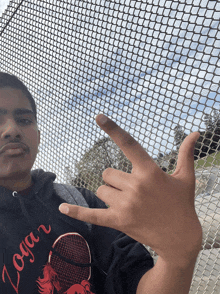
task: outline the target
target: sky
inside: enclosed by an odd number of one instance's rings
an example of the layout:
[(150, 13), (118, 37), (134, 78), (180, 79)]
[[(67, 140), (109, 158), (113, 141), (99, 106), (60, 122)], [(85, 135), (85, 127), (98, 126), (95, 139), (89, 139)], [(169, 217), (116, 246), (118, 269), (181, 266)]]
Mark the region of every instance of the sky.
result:
[[(75, 134), (78, 138), (86, 126), (94, 126), (94, 116), (102, 111), (110, 117), (118, 121), (124, 128), (141, 141), (151, 155), (157, 155), (159, 151), (164, 153), (172, 150), (174, 141), (173, 134), (173, 128), (179, 123), (185, 127), (187, 133), (204, 129), (202, 122), (203, 111), (210, 112), (212, 108), (219, 108), (220, 97), (216, 93), (216, 85), (219, 81), (219, 67), (217, 71), (218, 76), (213, 76), (219, 52), (219, 37), (215, 39), (219, 20), (216, 12), (214, 19), (207, 18), (201, 27), (200, 23), (207, 12), (207, 1), (201, 1), (202, 10), (190, 5), (184, 10), (179, 9), (178, 13), (170, 8), (165, 14), (170, 16), (160, 28), (160, 32), (167, 31), (158, 35), (154, 21), (160, 22), (157, 10), (151, 7), (147, 17), (143, 8), (132, 12), (139, 15), (139, 25), (132, 27), (133, 17), (131, 8), (127, 14), (129, 1), (121, 1), (120, 4), (110, 3), (108, 7), (103, 8), (102, 13), (95, 22), (91, 17), (85, 20), (90, 24), (89, 35), (95, 39), (100, 49), (98, 56), (87, 39), (79, 40), (76, 35), (74, 50), (80, 53), (76, 54), (76, 64), (80, 63), (80, 73), (74, 74), (74, 83), (70, 93), (65, 96), (65, 103), (63, 109), (74, 111), (78, 104), (82, 105), (75, 114), (75, 120), (84, 115), (85, 119)], [(94, 28), (99, 19), (109, 24), (105, 27), (105, 34), (109, 36), (109, 40), (103, 39), (102, 32)], [(152, 27), (148, 32), (148, 37), (142, 40), (143, 30), (141, 35), (141, 26)], [(75, 28), (80, 33), (87, 35), (85, 28), (80, 28), (75, 21)], [(67, 138), (62, 144), (64, 151), (68, 148), (70, 142)], [(123, 39), (121, 34), (127, 32), (128, 37)], [(93, 64), (92, 69), (88, 71), (88, 63)], [(192, 31), (197, 31), (201, 34), (193, 36)], [(160, 1), (160, 7), (165, 6), (165, 1)], [(196, 18), (199, 14), (201, 18), (196, 25)], [(173, 27), (174, 23), (173, 17), (176, 18), (174, 32)], [(90, 105), (89, 109), (84, 110), (85, 105)], [(152, 18), (151, 25), (148, 24), (150, 16)], [(212, 47), (212, 56), (210, 57), (210, 49)], [(113, 16), (109, 22), (109, 14)], [(210, 25), (212, 30), (207, 30)], [(185, 22), (181, 22), (184, 17)], [(119, 28), (119, 18), (121, 23)]]
[[(219, 31), (219, 18), (220, 4), (214, 8), (216, 1), (200, 0), (188, 0), (185, 7), (180, 0), (177, 8), (177, 1), (151, 0), (145, 2), (129, 0), (113, 1), (97, 0), (98, 14), (92, 0), (83, 1), (69, 0), (70, 5), (74, 3), (69, 10), (64, 7), (65, 1), (57, 1), (57, 6), (63, 7), (59, 10), (51, 4), (47, 5), (45, 1), (24, 8), (31, 13), (25, 15), (26, 26), (34, 24), (34, 30), (25, 31), (25, 26), (21, 27), (23, 31), (13, 44), (12, 49), (25, 68), (25, 74), (14, 64), (18, 74), (28, 83), (34, 78), (39, 86), (38, 90), (32, 82), (31, 86), (38, 104), (39, 122), (43, 137), (40, 149), (42, 155), (48, 153), (48, 142), (54, 142), (49, 146), (50, 154), (65, 166), (69, 163), (68, 153), (76, 159), (100, 137), (105, 134), (96, 127), (95, 116), (102, 112), (115, 120), (141, 142), (151, 156), (155, 156), (160, 152), (164, 153), (174, 149), (174, 136), (173, 129), (178, 123), (184, 126), (187, 133), (204, 129), (202, 118), (205, 112), (209, 112), (214, 108), (219, 109), (220, 98), (219, 87), (220, 66), (219, 61), (220, 36)], [(60, 174), (60, 164), (45, 157), (44, 161), (39, 157), (36, 167), (40, 164)], [(88, 3), (84, 8), (83, 2)], [(28, 1), (23, 1), (26, 6)], [(62, 122), (60, 127), (60, 117)]]
[(0, 18), (2, 14), (5, 10), (7, 6), (8, 5), (10, 0), (1, 0), (0, 3)]

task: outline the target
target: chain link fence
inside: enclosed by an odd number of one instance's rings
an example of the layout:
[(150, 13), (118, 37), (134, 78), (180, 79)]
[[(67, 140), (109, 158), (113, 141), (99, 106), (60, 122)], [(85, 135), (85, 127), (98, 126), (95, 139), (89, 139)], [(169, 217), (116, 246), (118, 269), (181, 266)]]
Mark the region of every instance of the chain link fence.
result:
[[(56, 181), (84, 187), (95, 192), (98, 186), (102, 184), (102, 173), (107, 166), (130, 172), (132, 168), (131, 164), (117, 147), (95, 123), (95, 116), (101, 112), (106, 114), (137, 139), (165, 172), (171, 173), (175, 168), (179, 147), (185, 136), (193, 131), (200, 131), (201, 135), (196, 146), (194, 155), (196, 172), (196, 209), (203, 227), (204, 234), (203, 243), (196, 265), (190, 293), (220, 293), (219, 271), (220, 267), (219, 249), (220, 245), (220, 186), (219, 182), (220, 148), (220, 26), (220, 1), (196, 0), (151, 0), (147, 1), (119, 0), (62, 0), (21, 1), (12, 0), (0, 20), (0, 70), (16, 75), (26, 84), (36, 100), (41, 138), (40, 152), (33, 168), (39, 168), (57, 173)], [(156, 263), (157, 254), (151, 251)]]

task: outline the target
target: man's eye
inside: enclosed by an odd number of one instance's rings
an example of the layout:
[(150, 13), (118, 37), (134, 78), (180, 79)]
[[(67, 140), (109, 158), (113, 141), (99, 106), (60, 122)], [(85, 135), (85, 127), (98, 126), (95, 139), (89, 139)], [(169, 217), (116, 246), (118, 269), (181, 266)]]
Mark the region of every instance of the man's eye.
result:
[(22, 124), (27, 125), (32, 123), (33, 122), (29, 119), (18, 119), (17, 121)]

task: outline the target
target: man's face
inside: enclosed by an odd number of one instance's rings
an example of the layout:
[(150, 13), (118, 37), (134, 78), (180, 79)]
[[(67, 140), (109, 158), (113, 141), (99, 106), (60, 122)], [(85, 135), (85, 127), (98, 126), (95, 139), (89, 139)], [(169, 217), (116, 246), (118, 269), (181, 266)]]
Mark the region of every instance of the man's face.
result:
[(9, 88), (0, 88), (0, 180), (12, 179), (22, 179), (25, 175), (29, 174), (36, 158), (39, 142), (40, 144), (40, 133), (38, 129), (36, 121), (34, 117), (32, 108), (28, 99), (21, 90)]

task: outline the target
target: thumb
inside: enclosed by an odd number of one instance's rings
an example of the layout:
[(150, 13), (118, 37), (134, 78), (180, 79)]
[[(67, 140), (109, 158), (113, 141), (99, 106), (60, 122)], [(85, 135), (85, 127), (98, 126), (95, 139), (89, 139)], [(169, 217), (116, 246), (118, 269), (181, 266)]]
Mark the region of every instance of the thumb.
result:
[(195, 145), (200, 135), (200, 133), (198, 132), (194, 132), (187, 136), (181, 145), (179, 152), (176, 170), (175, 171), (173, 175), (175, 174), (179, 174), (190, 177), (191, 177), (193, 173), (194, 176), (194, 151)]

